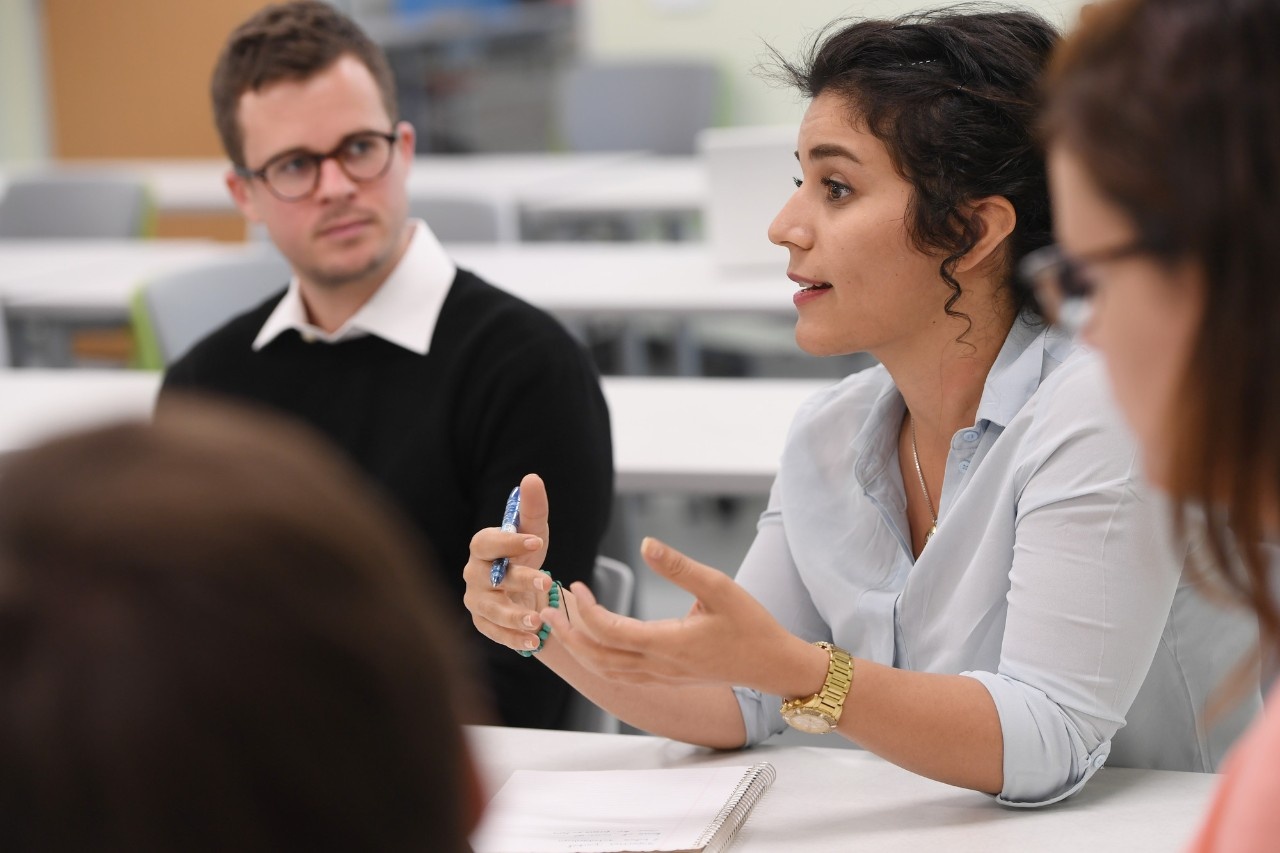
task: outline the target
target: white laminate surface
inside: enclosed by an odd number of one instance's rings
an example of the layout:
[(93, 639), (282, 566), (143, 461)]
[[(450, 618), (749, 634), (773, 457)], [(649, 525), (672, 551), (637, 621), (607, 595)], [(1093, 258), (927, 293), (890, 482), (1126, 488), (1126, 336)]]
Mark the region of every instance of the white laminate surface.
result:
[[(804, 398), (825, 383), (821, 381), (783, 380), (738, 380), (606, 377), (602, 383), (611, 411), (617, 488), (621, 492), (673, 492), (715, 494), (765, 493), (770, 487), (792, 413)], [(160, 374), (143, 371), (0, 369), (0, 453), (21, 449), (59, 433), (123, 418), (144, 419), (150, 416), (160, 381)]]
[[(792, 295), (797, 287), (785, 277), (786, 259), (780, 249), (778, 266), (726, 267), (716, 264), (706, 246), (700, 243), (566, 243), (452, 244), (446, 247), (458, 264), (531, 303), (561, 315), (619, 315), (643, 313), (683, 316), (702, 313), (793, 314)], [(131, 298), (139, 284), (158, 274), (261, 248), (252, 245), (180, 240), (78, 241), (0, 241), (0, 296), (13, 316), (113, 315), (126, 321)]]
[(1027, 810), (1002, 807), (988, 796), (925, 779), (860, 750), (766, 745), (747, 752), (716, 752), (655, 737), (480, 727), (468, 727), (468, 737), (491, 793), (516, 769), (567, 770), (654, 768), (769, 761), (777, 768), (777, 779), (755, 808), (732, 848), (733, 853), (794, 853), (798, 851), (895, 851), (899, 853), (990, 853), (994, 851), (1035, 851), (1039, 853), (1121, 853), (1180, 850), (1186, 845), (1218, 779), (1212, 774), (1103, 768), (1074, 798), (1044, 809)]
[(103, 425), (120, 420), (145, 420), (150, 417), (160, 380), (159, 374), (141, 371), (113, 370), (0, 370), (0, 454), (20, 450), (64, 433)]

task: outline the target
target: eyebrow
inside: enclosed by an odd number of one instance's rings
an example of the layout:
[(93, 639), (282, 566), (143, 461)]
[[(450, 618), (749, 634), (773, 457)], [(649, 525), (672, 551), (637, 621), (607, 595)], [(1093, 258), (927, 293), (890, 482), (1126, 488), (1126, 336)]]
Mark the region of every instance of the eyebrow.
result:
[[(322, 152), (303, 146), (297, 146), (280, 152), (268, 158), (265, 162), (263, 168), (272, 163), (287, 156), (297, 155), (324, 156), (326, 152)], [(373, 134), (378, 135), (387, 135), (380, 131), (372, 129), (362, 129), (350, 133), (343, 137), (339, 142), (329, 153), (336, 153), (344, 146), (357, 137)]]
[[(823, 143), (810, 148), (808, 152), (809, 159), (818, 160), (836, 158), (843, 158), (862, 165), (862, 160), (850, 150), (834, 143)], [(796, 159), (800, 160), (800, 152), (794, 152)]]

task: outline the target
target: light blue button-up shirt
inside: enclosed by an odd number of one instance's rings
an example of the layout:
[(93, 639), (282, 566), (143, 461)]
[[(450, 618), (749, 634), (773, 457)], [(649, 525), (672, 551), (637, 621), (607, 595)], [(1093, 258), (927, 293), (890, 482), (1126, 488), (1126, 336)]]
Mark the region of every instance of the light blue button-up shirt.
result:
[[(1004, 748), (1004, 786), (999, 800), (1011, 805), (1041, 805), (1074, 794), (1102, 764), (1212, 772), (1262, 702), (1255, 689), (1238, 708), (1207, 730), (1204, 712), (1213, 691), (1256, 642), (1257, 626), (1249, 616), (1203, 599), (1184, 564), (1188, 549), (1174, 544), (1164, 502), (1138, 481), (1136, 447), (1113, 406), (1098, 357), (1033, 321), (1017, 321), (988, 375), (974, 425), (953, 435), (938, 511), (938, 530), (917, 561), (912, 555), (897, 447), (906, 405), (883, 366), (856, 374), (808, 399), (793, 423), (767, 510), (736, 579), (802, 639), (831, 641), (858, 657), (900, 668), (972, 676), (989, 689), (1000, 717)], [(751, 744), (784, 730), (779, 698), (740, 688), (736, 690)], [(857, 712), (857, 671), (846, 708)]]

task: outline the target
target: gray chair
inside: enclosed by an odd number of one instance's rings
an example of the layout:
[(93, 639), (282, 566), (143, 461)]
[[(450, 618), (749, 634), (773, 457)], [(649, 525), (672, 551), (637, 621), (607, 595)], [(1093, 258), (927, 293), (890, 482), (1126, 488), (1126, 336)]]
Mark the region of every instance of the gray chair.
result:
[(0, 200), (0, 238), (21, 239), (125, 239), (146, 236), (151, 231), (154, 211), (146, 186), (142, 181), (122, 177), (69, 174), (15, 176)]
[(559, 128), (568, 149), (575, 151), (627, 151), (642, 150), (661, 155), (693, 155), (698, 132), (713, 124), (718, 96), (718, 73), (714, 66), (706, 62), (673, 60), (637, 60), (605, 63), (584, 62), (569, 69), (560, 80), (556, 100)]
[(251, 308), (287, 285), (291, 272), (287, 262), (273, 248), (255, 247), (243, 256), (169, 274), (143, 285), (134, 301), (133, 326), (140, 356), (138, 366), (155, 369), (163, 368), (179, 358), (198, 341), (236, 315)]
[[(626, 615), (630, 614), (635, 592), (635, 577), (631, 568), (625, 563), (608, 557), (599, 556), (593, 572), (590, 588), (598, 602), (613, 612)], [(571, 730), (609, 733), (619, 733), (621, 725), (619, 720), (580, 694), (575, 694), (572, 699), (568, 719), (568, 726)]]
[(496, 203), (473, 198), (453, 197), (410, 198), (409, 216), (425, 220), (433, 232), (441, 242), (509, 242), (517, 239), (517, 229), (513, 214), (506, 218)]

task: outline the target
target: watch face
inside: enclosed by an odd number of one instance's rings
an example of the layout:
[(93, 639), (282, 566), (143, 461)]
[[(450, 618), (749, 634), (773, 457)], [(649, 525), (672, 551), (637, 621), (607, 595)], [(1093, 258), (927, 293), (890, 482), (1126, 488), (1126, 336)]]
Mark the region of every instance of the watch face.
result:
[(786, 721), (794, 728), (806, 733), (815, 734), (821, 734), (830, 732), (832, 728), (830, 720), (824, 715), (815, 712), (800, 710), (786, 717)]

